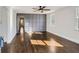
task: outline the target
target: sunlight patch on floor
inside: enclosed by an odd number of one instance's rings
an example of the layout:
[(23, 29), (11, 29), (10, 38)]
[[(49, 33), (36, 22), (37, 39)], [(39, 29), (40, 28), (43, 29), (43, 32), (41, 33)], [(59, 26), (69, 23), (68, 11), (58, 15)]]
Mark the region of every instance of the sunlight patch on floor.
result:
[(46, 45), (50, 46), (50, 41), (45, 40), (43, 41), (47, 44)]
[(31, 44), (34, 45), (38, 45), (49, 46), (49, 52), (55, 53), (57, 48), (58, 47), (63, 48), (61, 47), (65, 47), (64, 46), (56, 41), (54, 41), (56, 40), (51, 38), (50, 41), (46, 40), (31, 40)]
[(60, 48), (65, 47), (63, 45), (55, 41), (56, 40), (51, 38), (50, 41), (51, 39), (50, 44), (50, 52), (56, 52), (57, 47), (62, 47)]
[(31, 40), (31, 44), (39, 45), (38, 44), (36, 40)]
[(63, 45), (55, 41), (55, 39), (51, 39), (50, 44), (51, 45), (58, 46), (59, 47), (63, 47)]
[(50, 40), (52, 41), (42, 40), (31, 40), (32, 45), (33, 44), (44, 45), (48, 44), (46, 45), (51, 46), (63, 47), (63, 45), (57, 42), (53, 39)]
[(45, 43), (40, 40), (31, 40), (31, 44), (36, 45), (47, 45)]
[(44, 45), (46, 44), (41, 41), (43, 40), (37, 40), (38, 45)]

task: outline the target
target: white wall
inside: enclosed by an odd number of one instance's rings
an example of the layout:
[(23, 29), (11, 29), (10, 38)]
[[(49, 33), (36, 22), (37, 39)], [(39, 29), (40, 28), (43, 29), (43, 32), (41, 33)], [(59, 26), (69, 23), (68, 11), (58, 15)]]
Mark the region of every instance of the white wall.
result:
[(8, 12), (7, 8), (3, 6), (0, 6), (0, 21), (1, 19), (0, 24), (0, 36), (2, 36), (3, 37), (5, 42), (7, 41), (8, 37), (7, 38), (8, 28), (8, 21), (7, 23), (8, 18), (7, 14)]
[[(60, 36), (67, 39), (77, 43), (79, 43), (79, 32), (75, 30), (74, 22), (75, 20), (75, 8), (77, 7), (65, 7), (63, 8), (58, 10), (53, 13), (49, 14), (47, 14), (47, 31)], [(56, 23), (52, 23), (52, 17), (56, 17), (54, 18), (55, 22)], [(55, 14), (55, 16), (50, 16), (53, 14)]]
[(10, 7), (8, 9), (8, 38), (7, 43), (10, 43), (16, 34), (16, 11), (14, 10)]
[(16, 14), (15, 10), (14, 10), (11, 8), (3, 6), (0, 6), (0, 37), (1, 35), (4, 39), (4, 42), (10, 43), (14, 37), (16, 33)]

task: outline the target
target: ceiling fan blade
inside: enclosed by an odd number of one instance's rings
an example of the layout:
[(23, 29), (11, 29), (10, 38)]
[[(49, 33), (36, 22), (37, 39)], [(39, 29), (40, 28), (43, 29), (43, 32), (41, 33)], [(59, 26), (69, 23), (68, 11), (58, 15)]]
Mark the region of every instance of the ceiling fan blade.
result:
[(36, 8), (32, 8), (34, 12), (40, 11)]
[(45, 6), (42, 7), (43, 9), (47, 7)]
[(37, 10), (37, 8), (32, 8), (33, 10)]
[(46, 6), (39, 6), (39, 8), (32, 8), (34, 12), (40, 11), (42, 13), (45, 11), (50, 11), (50, 9), (47, 9)]
[(42, 9), (45, 11), (50, 11), (50, 9)]

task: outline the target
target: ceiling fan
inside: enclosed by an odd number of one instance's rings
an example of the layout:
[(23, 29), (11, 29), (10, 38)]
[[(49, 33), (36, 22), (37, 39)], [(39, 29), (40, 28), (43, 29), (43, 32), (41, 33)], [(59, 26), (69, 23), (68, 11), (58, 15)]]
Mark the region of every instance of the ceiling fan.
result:
[(50, 11), (50, 9), (47, 9), (46, 6), (38, 6), (38, 8), (31, 8), (35, 11), (33, 12), (40, 11), (42, 13), (45, 11)]

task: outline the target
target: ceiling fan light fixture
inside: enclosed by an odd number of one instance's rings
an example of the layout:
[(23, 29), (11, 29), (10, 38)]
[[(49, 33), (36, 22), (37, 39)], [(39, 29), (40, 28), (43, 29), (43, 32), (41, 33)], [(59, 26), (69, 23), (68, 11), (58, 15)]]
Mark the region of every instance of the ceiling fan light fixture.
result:
[(50, 11), (50, 9), (46, 9), (46, 6), (38, 6), (38, 8), (31, 8), (35, 11), (34, 12), (40, 11), (42, 13), (45, 11)]

